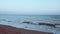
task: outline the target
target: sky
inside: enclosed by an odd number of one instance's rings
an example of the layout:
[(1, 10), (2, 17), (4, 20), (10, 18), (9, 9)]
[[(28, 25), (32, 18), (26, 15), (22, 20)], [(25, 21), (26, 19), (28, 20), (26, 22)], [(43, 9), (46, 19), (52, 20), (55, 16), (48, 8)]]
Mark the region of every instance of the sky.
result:
[(19, 14), (22, 15), (20, 14), (25, 15), (60, 15), (60, 0), (0, 0), (0, 14)]

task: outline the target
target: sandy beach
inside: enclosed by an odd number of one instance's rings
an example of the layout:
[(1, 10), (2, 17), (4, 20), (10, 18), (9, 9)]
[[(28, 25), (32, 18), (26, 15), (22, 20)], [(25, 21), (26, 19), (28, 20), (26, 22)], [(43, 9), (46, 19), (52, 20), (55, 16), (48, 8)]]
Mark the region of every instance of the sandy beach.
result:
[(18, 28), (6, 25), (1, 25), (0, 23), (0, 34), (54, 34), (49, 32), (48, 32), (36, 31), (32, 30), (28, 30), (20, 28)]

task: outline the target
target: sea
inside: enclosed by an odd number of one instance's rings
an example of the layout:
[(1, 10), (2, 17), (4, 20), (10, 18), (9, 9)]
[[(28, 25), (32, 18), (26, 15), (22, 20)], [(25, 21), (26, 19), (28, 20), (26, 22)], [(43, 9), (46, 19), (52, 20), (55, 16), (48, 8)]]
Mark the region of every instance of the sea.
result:
[[(46, 32), (51, 32), (55, 34), (60, 34), (60, 27), (56, 28), (43, 25), (37, 25), (35, 24), (41, 23), (45, 23), (56, 24), (60, 24), (60, 15), (14, 15), (10, 14), (12, 15), (0, 14), (0, 24), (12, 26), (18, 28), (23, 28), (29, 30), (33, 30)], [(22, 22), (32, 22), (30, 24), (24, 23)]]

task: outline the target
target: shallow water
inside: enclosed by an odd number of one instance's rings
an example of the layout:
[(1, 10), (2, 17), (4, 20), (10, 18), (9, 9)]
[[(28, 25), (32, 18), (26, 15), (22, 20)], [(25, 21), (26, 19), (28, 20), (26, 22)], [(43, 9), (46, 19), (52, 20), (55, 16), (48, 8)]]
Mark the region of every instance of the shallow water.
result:
[(59, 23), (60, 25), (60, 16), (58, 15), (52, 15), (54, 16), (50, 15), (51, 16), (47, 15), (43, 15), (45, 16), (41, 15), (35, 16), (36, 15), (33, 16), (29, 15), (31, 16), (25, 15), (27, 16), (14, 15), (0, 15), (0, 24), (8, 25), (13, 26), (18, 28), (22, 28), (30, 30), (34, 30), (47, 32), (53, 32), (55, 34), (60, 34), (60, 28), (52, 28), (47, 26), (41, 25), (37, 25), (31, 24), (21, 23), (25, 21), (30, 21), (30, 22), (38, 24), (36, 23), (50, 23), (54, 24), (55, 23)]

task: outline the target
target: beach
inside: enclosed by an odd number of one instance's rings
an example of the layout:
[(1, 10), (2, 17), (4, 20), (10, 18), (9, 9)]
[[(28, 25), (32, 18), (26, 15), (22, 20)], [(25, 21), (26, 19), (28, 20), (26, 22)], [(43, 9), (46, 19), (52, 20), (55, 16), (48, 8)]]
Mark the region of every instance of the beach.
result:
[[(27, 15), (27, 16), (20, 16), (20, 15), (0, 15), (0, 23), (1, 25), (0, 25), (0, 31), (2, 34), (5, 34), (1, 32), (5, 32), (6, 33), (8, 32), (8, 34), (10, 33), (11, 34), (11, 32), (14, 32), (13, 34), (15, 34), (15, 32), (17, 33), (22, 33), (22, 34), (25, 34), (26, 33), (26, 34), (29, 33), (29, 34), (32, 34), (33, 33), (33, 34), (36, 34), (39, 33), (40, 34), (41, 33), (41, 34), (45, 34), (45, 33), (48, 34), (48, 33), (59, 34), (60, 33), (60, 24), (59, 23), (60, 23), (59, 19), (60, 20), (60, 18), (57, 17), (60, 17), (60, 16), (49, 16), (47, 15), (47, 16), (39, 16), (39, 15), (38, 16), (29, 16)], [(3, 26), (3, 29), (2, 26)], [(56, 26), (56, 25), (58, 25)], [(8, 26), (6, 27), (6, 26)], [(56, 28), (57, 27), (57, 28)], [(15, 31), (16, 30), (16, 31)]]
[(36, 31), (32, 30), (28, 30), (20, 28), (18, 28), (6, 25), (1, 25), (0, 23), (0, 34), (54, 34), (49, 32), (48, 32)]

